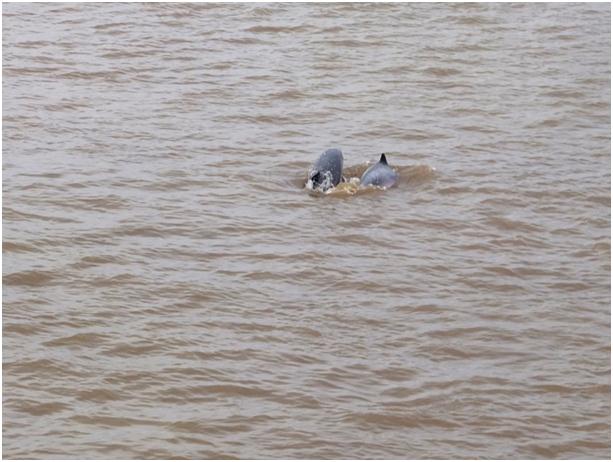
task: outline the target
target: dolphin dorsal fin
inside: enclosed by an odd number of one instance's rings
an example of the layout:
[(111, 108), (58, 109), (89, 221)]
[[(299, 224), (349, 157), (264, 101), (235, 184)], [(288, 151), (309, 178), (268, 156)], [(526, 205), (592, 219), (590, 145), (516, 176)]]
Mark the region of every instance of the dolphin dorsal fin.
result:
[(379, 162), (384, 164), (387, 165), (388, 165), (385, 154), (383, 153), (382, 152), (380, 159), (380, 161)]

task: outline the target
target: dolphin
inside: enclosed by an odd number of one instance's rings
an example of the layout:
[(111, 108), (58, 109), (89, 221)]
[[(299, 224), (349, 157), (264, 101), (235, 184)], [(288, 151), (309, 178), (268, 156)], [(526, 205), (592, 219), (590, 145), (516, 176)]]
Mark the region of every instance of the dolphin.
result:
[(340, 149), (328, 149), (320, 155), (320, 156), (310, 169), (306, 186), (312, 189), (317, 189), (324, 192), (339, 184), (342, 181), (343, 155)]
[(398, 174), (388, 165), (385, 154), (382, 153), (379, 162), (371, 166), (365, 171), (360, 180), (360, 185), (364, 187), (371, 185), (387, 188), (393, 186), (396, 182), (398, 178)]

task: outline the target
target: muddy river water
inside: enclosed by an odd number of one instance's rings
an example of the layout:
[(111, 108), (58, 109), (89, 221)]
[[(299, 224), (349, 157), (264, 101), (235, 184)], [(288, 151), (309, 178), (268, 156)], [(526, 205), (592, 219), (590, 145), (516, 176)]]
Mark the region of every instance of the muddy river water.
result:
[[(610, 458), (610, 222), (610, 22), (610, 4), (38, 4), (3, 4), (3, 456), (13, 458)], [(396, 188), (359, 194), (311, 195), (302, 188), (309, 165), (327, 148), (342, 148), (347, 170), (359, 174), (383, 152), (402, 177)]]

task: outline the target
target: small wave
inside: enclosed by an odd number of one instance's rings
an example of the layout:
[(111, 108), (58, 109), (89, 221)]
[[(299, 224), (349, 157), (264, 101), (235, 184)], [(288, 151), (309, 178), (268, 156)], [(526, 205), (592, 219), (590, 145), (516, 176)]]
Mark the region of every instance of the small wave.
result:
[(494, 23), (496, 22), (483, 16), (463, 16), (461, 17), (457, 17), (452, 21), (460, 25), (477, 26), (496, 24)]
[(38, 250), (33, 246), (25, 243), (5, 241), (2, 244), (2, 248), (3, 252), (13, 252), (17, 253), (30, 252), (35, 252)]
[(107, 53), (100, 55), (104, 58), (111, 59), (124, 59), (141, 58), (151, 56), (152, 50), (146, 50), (138, 51), (115, 51)]
[(553, 98), (565, 100), (570, 99), (575, 99), (577, 100), (584, 99), (586, 96), (585, 92), (568, 89), (557, 89), (555, 90), (548, 91), (541, 93), (541, 95)]
[(101, 403), (112, 401), (119, 401), (124, 398), (123, 394), (119, 393), (115, 391), (103, 388), (94, 388), (96, 389), (91, 389), (79, 391), (76, 397), (81, 401)]
[[(79, 221), (73, 219), (61, 217), (54, 216), (40, 215), (31, 213), (21, 212), (8, 208), (4, 208), (4, 215), (6, 219), (8, 217), (16, 221), (25, 221), (32, 220), (49, 222), (56, 223), (79, 223)], [(44, 184), (40, 186), (44, 188)]]
[(107, 335), (91, 332), (89, 333), (83, 333), (77, 334), (43, 342), (43, 345), (50, 347), (71, 346), (81, 346), (90, 347), (102, 344), (106, 340), (109, 338)]
[(437, 77), (447, 77), (457, 75), (461, 73), (459, 70), (451, 68), (429, 67), (425, 69), (424, 68), (423, 73)]
[(400, 181), (408, 183), (414, 185), (418, 184), (422, 184), (430, 181), (436, 176), (437, 172), (436, 168), (432, 167), (428, 165), (413, 165), (415, 166), (399, 167), (398, 172), (400, 177)]
[(308, 97), (308, 95), (298, 90), (294, 89), (284, 90), (271, 94), (270, 97), (274, 99), (287, 100), (297, 100), (304, 99)]
[(3, 74), (6, 76), (17, 76), (31, 75), (48, 74), (52, 74), (59, 71), (61, 69), (57, 67), (8, 67), (4, 66), (3, 69)]
[(255, 33), (291, 33), (302, 32), (310, 30), (310, 28), (306, 26), (253, 26), (246, 29), (244, 31)]
[(487, 223), (493, 226), (498, 229), (506, 231), (520, 231), (532, 233), (538, 233), (542, 230), (540, 227), (529, 223), (523, 222), (519, 220), (514, 220), (506, 218), (500, 217), (492, 217), (487, 219)]
[(62, 73), (56, 76), (63, 79), (74, 80), (100, 80), (114, 82), (119, 82), (121, 78), (125, 76), (124, 72), (118, 71), (73, 71)]
[(39, 48), (44, 47), (50, 44), (50, 42), (42, 41), (23, 41), (25, 42), (21, 42), (14, 44), (15, 47), (22, 48)]
[(7, 285), (22, 286), (38, 287), (46, 285), (56, 279), (56, 273), (49, 271), (32, 270), (28, 271), (24, 271), (13, 273), (3, 276), (3, 283)]
[(9, 323), (5, 322), (3, 325), (3, 334), (5, 335), (13, 333), (20, 335), (30, 336), (38, 334), (45, 331), (45, 328), (37, 324), (32, 324), (31, 322), (25, 323)]
[(229, 44), (244, 45), (256, 45), (269, 44), (270, 42), (257, 38), (253, 37), (230, 37), (232, 38), (213, 39), (210, 41), (217, 41), (223, 43)]
[(329, 40), (318, 42), (318, 43), (327, 45), (333, 47), (355, 48), (368, 47), (373, 47), (382, 46), (381, 42), (373, 42), (361, 40), (351, 39), (346, 39), (342, 40)]
[(118, 22), (114, 23), (110, 23), (102, 24), (94, 26), (94, 30), (100, 31), (108, 29), (123, 27), (131, 27), (136, 25), (135, 23), (127, 22)]
[(54, 414), (70, 408), (67, 404), (60, 402), (42, 402), (27, 400), (29, 401), (23, 401), (16, 406), (17, 410), (37, 417), (47, 415)]
[(139, 357), (151, 356), (159, 352), (163, 351), (164, 348), (161, 344), (151, 343), (144, 341), (136, 343), (120, 343), (111, 348), (104, 350), (101, 354), (112, 357), (121, 357), (125, 358), (134, 356)]
[(364, 413), (348, 413), (343, 420), (363, 426), (363, 425), (389, 429), (402, 428), (437, 427), (447, 430), (461, 425), (451, 421), (437, 418), (418, 415), (400, 415), (392, 413), (385, 413), (368, 412)]

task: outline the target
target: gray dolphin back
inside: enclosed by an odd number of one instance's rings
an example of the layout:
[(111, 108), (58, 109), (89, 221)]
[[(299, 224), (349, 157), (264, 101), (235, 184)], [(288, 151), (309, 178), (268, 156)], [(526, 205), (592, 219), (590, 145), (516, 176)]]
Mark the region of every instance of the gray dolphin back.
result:
[(388, 165), (385, 154), (381, 154), (379, 162), (373, 165), (366, 170), (362, 176), (359, 184), (364, 187), (370, 185), (387, 188), (393, 186), (396, 182), (398, 178), (398, 174)]
[(343, 156), (341, 150), (337, 149), (329, 149), (323, 152), (311, 168), (309, 175), (309, 179), (312, 183), (313, 189), (318, 189), (327, 190), (339, 184), (342, 178), (343, 160)]

